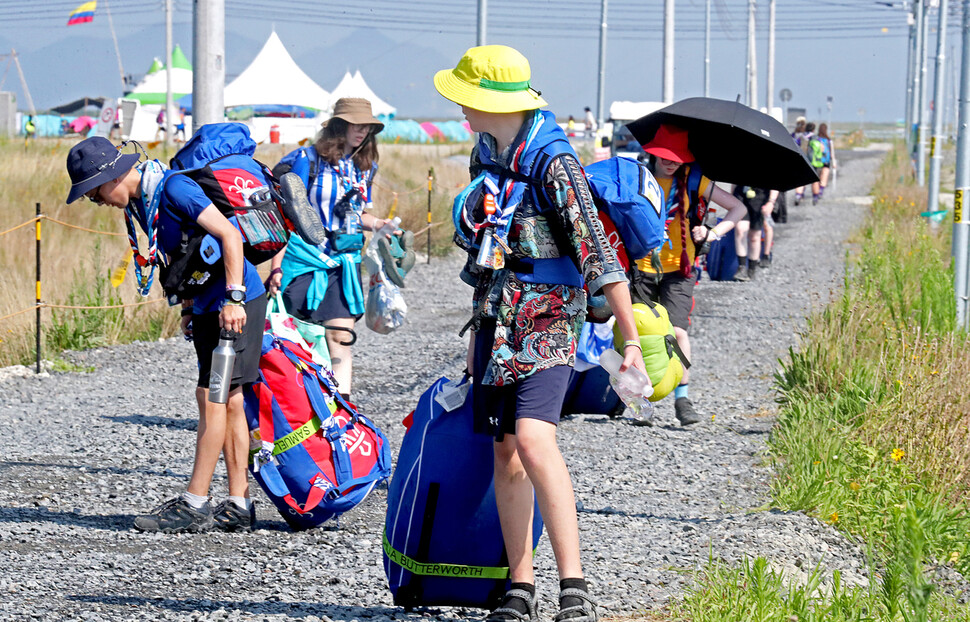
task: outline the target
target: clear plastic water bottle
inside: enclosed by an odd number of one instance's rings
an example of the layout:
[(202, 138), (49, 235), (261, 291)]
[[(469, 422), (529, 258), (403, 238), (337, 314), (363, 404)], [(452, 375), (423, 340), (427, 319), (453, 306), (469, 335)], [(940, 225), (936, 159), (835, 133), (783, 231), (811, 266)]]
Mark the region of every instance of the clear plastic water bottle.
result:
[(234, 334), (224, 330), (221, 333), (219, 342), (212, 355), (209, 382), (208, 400), (213, 403), (222, 404), (227, 403), (232, 380), (235, 355), (233, 344), (235, 340)]
[(394, 217), (392, 220), (388, 221), (375, 233), (375, 237), (379, 239), (381, 237), (393, 235), (396, 230), (398, 230), (401, 221), (401, 217)]
[(635, 416), (650, 416), (652, 412), (652, 404), (646, 399), (653, 394), (653, 387), (648, 377), (638, 369), (631, 367), (621, 373), (619, 369), (624, 359), (616, 350), (608, 349), (600, 355), (600, 364), (610, 375), (610, 383), (620, 398), (633, 412)]

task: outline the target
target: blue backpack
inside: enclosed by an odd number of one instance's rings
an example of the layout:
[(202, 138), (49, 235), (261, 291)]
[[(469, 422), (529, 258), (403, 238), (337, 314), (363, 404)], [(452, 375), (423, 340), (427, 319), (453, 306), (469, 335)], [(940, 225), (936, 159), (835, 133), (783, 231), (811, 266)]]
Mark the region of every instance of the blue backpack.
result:
[[(493, 469), (493, 437), (473, 432), (471, 387), (467, 380), (460, 384), (468, 393), (446, 407), (434, 399), (447, 391), (448, 378), (439, 378), (420, 398), (417, 406), (404, 422), (409, 426), (401, 444), (388, 494), (383, 546), (384, 570), (396, 605), (407, 607), (433, 605), (460, 606), (492, 609), (499, 604), (509, 585), (509, 570), (495, 500)], [(533, 549), (538, 545), (543, 526), (539, 508), (535, 505), (533, 522)]]
[(649, 256), (653, 250), (661, 246), (665, 238), (665, 224), (667, 217), (667, 209), (663, 191), (645, 163), (622, 157), (614, 157), (585, 166), (587, 181), (599, 209), (605, 212), (614, 225), (631, 260), (637, 260)]

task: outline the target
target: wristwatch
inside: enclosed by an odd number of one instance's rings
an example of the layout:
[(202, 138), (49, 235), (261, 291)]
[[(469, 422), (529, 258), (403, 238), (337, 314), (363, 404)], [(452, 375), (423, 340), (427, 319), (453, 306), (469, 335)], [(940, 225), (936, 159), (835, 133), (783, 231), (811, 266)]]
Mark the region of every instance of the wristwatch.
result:
[(245, 304), (246, 293), (238, 289), (228, 289), (225, 293), (225, 299), (228, 303), (235, 304)]

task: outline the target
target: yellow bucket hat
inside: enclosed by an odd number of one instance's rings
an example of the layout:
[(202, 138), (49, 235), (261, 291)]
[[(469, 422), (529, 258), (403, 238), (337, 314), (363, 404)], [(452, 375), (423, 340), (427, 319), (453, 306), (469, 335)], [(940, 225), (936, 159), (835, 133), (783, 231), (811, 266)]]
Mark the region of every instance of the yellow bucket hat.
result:
[(455, 68), (442, 70), (434, 75), (434, 85), (440, 94), (451, 101), (480, 111), (496, 113), (508, 113), (538, 109), (547, 104), (530, 84), (531, 72), (528, 60), (519, 52), (511, 47), (500, 45), (487, 45), (468, 49)]

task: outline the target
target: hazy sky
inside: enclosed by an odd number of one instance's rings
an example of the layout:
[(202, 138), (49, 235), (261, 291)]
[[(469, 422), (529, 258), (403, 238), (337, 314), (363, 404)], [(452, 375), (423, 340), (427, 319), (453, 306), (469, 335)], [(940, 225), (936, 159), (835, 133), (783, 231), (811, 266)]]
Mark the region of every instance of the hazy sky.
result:
[[(455, 117), (459, 110), (435, 93), (430, 79), (434, 71), (454, 65), (466, 48), (475, 44), (478, 0), (226, 0), (228, 81), (253, 59), (273, 27), (303, 70), (329, 91), (346, 71), (359, 69), (377, 94), (399, 108), (400, 117)], [(892, 121), (903, 117), (908, 33), (905, 9), (875, 0), (777, 0), (775, 103), (781, 105), (776, 92), (785, 87), (794, 93), (790, 105), (806, 108), (810, 117), (825, 119), (826, 96), (834, 98), (833, 120), (858, 122), (863, 108), (865, 121)], [(94, 22), (66, 27), (67, 16), (82, 0), (45, 0), (31, 6), (21, 0), (0, 0), (0, 55), (16, 48), (37, 110), (79, 97), (122, 94), (118, 65), (104, 0), (99, 0)], [(581, 114), (584, 105), (596, 108), (600, 10), (599, 0), (488, 0), (488, 43), (505, 43), (519, 49), (531, 60), (534, 84), (558, 115)], [(606, 100), (660, 100), (662, 85), (663, 0), (609, 0), (606, 84)], [(732, 99), (744, 92), (748, 0), (714, 0), (712, 13), (711, 96)], [(126, 74), (141, 76), (156, 56), (164, 57), (164, 2), (160, 0), (108, 0)], [(675, 100), (703, 94), (704, 24), (705, 0), (676, 0)], [(768, 0), (757, 0), (759, 105), (765, 105)], [(192, 1), (175, 0), (175, 40), (192, 60)], [(947, 36), (947, 55), (959, 58), (959, 15), (951, 15)], [(16, 72), (2, 60), (5, 71), (3, 89), (16, 91), (21, 109), (26, 106)], [(933, 11), (930, 59), (935, 59), (936, 15)], [(948, 79), (959, 74), (957, 68), (947, 72)], [(948, 85), (948, 102), (956, 91)], [(932, 61), (928, 81), (932, 89)]]

